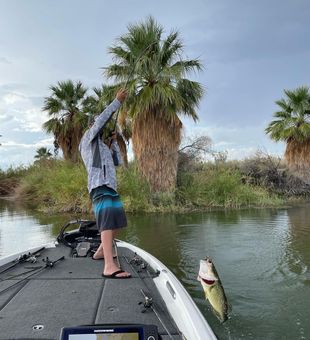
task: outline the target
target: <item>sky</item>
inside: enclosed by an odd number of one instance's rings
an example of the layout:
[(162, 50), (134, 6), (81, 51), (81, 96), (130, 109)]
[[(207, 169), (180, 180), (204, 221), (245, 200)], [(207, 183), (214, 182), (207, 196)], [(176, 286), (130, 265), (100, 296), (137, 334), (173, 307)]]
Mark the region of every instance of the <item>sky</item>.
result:
[(198, 81), (204, 86), (205, 94), (198, 108), (199, 120), (196, 124), (188, 119), (181, 118), (184, 124), (184, 136), (206, 135), (211, 138), (214, 150), (227, 152), (229, 159), (242, 159), (253, 156), (257, 150), (273, 155), (282, 156), (285, 150), (285, 144), (272, 142), (264, 131), (277, 107), (275, 101), (283, 97), (283, 90), (309, 85), (310, 63), (309, 25), (310, 5), (309, 0), (158, 0), (154, 1), (138, 0), (0, 0), (0, 169), (31, 164), (38, 148), (43, 147), (53, 150), (53, 136), (43, 132), (42, 125), (48, 118), (42, 110), (44, 98), (50, 95), (50, 86), (65, 80), (81, 81), (89, 88), (106, 83), (101, 68), (113, 63), (108, 48), (114, 44), (119, 36), (127, 32), (128, 25), (141, 22), (151, 15), (163, 26), (166, 34), (177, 28), (184, 43), (183, 57), (188, 59), (199, 58), (204, 67), (202, 72), (188, 75), (190, 79)]

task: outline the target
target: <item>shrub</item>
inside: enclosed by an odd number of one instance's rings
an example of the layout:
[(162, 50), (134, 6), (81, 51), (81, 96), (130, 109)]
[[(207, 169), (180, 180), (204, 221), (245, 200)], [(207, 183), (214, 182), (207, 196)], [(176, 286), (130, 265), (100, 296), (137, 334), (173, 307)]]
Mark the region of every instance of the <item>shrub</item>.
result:
[(136, 166), (134, 163), (130, 163), (127, 168), (123, 167), (119, 168), (117, 172), (118, 184), (118, 190), (124, 203), (126, 211), (134, 212), (137, 211), (146, 211), (150, 209), (151, 201), (151, 193), (150, 188), (146, 180), (140, 175)]
[(47, 208), (52, 211), (66, 211), (85, 212), (89, 210), (89, 201), (87, 189), (87, 181), (85, 167), (81, 164), (74, 164), (70, 162), (55, 160), (50, 160), (38, 163), (32, 166), (22, 180), (17, 192), (18, 198), (28, 201), (30, 200), (43, 209)]
[(227, 167), (227, 165), (219, 166), (209, 163), (200, 171), (192, 173), (183, 173), (180, 178), (181, 183), (177, 191), (177, 196), (179, 201), (187, 206), (206, 207), (236, 207), (257, 205), (262, 206), (266, 205), (279, 204), (281, 200), (274, 195), (271, 195), (264, 189), (242, 183), (242, 177), (240, 173), (237, 169)]

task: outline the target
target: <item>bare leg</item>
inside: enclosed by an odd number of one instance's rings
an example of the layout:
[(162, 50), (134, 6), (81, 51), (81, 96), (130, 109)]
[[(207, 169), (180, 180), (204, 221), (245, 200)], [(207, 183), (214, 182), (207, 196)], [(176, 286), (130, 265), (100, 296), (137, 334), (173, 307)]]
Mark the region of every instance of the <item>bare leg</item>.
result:
[[(121, 269), (115, 264), (115, 263), (113, 259), (113, 247), (112, 247), (114, 235), (116, 235), (115, 230), (106, 230), (101, 232), (101, 239), (104, 255), (104, 269), (103, 273), (106, 275), (110, 275), (114, 273), (116, 271)], [(131, 276), (131, 274), (127, 272), (117, 274), (116, 277), (126, 277)]]
[(102, 243), (100, 243), (100, 245), (96, 251), (93, 255), (93, 258), (96, 259), (103, 259), (104, 257)]
[[(93, 258), (98, 260), (99, 259), (104, 259), (104, 254), (103, 247), (102, 242), (96, 251), (93, 255)], [(115, 228), (113, 231), (113, 240), (114, 240), (118, 232), (117, 228), (116, 230)], [(113, 253), (113, 257), (117, 256), (115, 255), (117, 254)]]

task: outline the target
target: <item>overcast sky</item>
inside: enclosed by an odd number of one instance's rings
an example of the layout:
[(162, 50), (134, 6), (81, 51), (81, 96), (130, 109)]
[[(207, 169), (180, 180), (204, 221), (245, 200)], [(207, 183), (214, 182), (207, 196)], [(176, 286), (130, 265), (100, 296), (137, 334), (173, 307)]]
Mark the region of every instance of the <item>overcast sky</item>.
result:
[(45, 96), (50, 95), (49, 86), (64, 79), (80, 80), (88, 87), (98, 86), (105, 81), (100, 68), (112, 63), (107, 50), (121, 34), (126, 33), (128, 24), (139, 22), (151, 14), (164, 28), (168, 34), (173, 28), (179, 31), (184, 43), (184, 58), (200, 58), (204, 66), (203, 73), (189, 76), (205, 85), (206, 93), (198, 110), (200, 121), (196, 124), (184, 119), (186, 135), (206, 134), (212, 139), (214, 148), (220, 151), (227, 150), (230, 159), (241, 159), (249, 156), (259, 149), (274, 155), (282, 155), (286, 146), (282, 143), (274, 143), (265, 135), (264, 130), (277, 108), (274, 102), (283, 96), (283, 89), (293, 89), (302, 85), (309, 85), (310, 63), (309, 25), (310, 9), (310, 0), (158, 0), (154, 1), (138, 0), (0, 0), (0, 136), (0, 169), (33, 162), (36, 149), (42, 146), (52, 149), (53, 136), (43, 133), (42, 124), (48, 118), (41, 110)]

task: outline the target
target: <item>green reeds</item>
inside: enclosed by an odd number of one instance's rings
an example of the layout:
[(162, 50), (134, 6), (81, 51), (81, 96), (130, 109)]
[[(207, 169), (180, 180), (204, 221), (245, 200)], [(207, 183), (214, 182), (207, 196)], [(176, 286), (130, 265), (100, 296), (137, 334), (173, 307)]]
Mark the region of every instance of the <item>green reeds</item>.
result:
[(82, 164), (74, 164), (70, 162), (58, 160), (47, 160), (39, 162), (32, 166), (22, 180), (16, 192), (18, 198), (25, 201), (29, 201), (33, 204), (38, 206), (40, 210), (47, 210), (51, 212), (89, 212), (89, 201), (87, 187), (86, 171)]
[[(229, 208), (275, 206), (283, 203), (283, 199), (268, 191), (266, 187), (250, 185), (235, 165), (224, 164), (204, 163), (200, 167), (179, 172), (178, 177), (178, 185), (174, 193), (152, 193), (148, 182), (139, 173), (135, 163), (130, 163), (128, 168), (118, 168), (117, 174), (118, 189), (127, 212), (155, 212), (202, 210), (216, 207)], [(15, 195), (17, 199), (31, 203), (35, 208), (53, 213), (60, 212), (91, 213), (91, 204), (87, 188), (87, 176), (83, 163), (75, 164), (66, 161), (50, 159), (38, 162), (26, 169), (17, 170), (10, 173), (19, 183), (15, 191)]]

